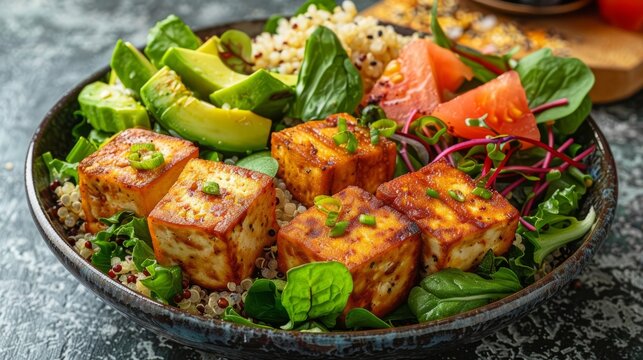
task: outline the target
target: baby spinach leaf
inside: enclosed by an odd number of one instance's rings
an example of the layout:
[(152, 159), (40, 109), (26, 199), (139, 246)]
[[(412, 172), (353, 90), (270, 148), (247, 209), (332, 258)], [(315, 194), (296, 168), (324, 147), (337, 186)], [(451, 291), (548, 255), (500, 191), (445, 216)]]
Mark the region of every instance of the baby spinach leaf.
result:
[[(248, 291), (245, 301), (244, 309), (248, 316), (255, 319), (268, 323), (278, 325), (283, 325), (289, 321), (288, 314), (282, 304), (281, 297), (281, 292), (277, 285), (276, 281), (284, 282), (279, 280), (272, 281), (265, 279), (257, 279), (253, 284)], [(283, 290), (284, 284), (280, 284)]]
[(583, 123), (590, 113), (592, 109), (592, 102), (588, 94), (583, 99), (578, 107), (575, 111), (568, 115), (559, 119), (554, 123), (554, 127), (558, 130), (559, 133), (566, 135), (570, 135), (576, 132), (579, 126)]
[(248, 156), (240, 160), (236, 164), (237, 166), (248, 169), (263, 173), (269, 176), (274, 177), (276, 176), (279, 166), (278, 162), (272, 157), (270, 151), (262, 151)]
[(252, 39), (245, 33), (235, 29), (231, 29), (222, 34), (218, 45), (220, 58), (228, 67), (236, 72), (244, 74), (248, 74), (252, 73), (253, 58), (252, 57)]
[(148, 259), (142, 264), (150, 274), (150, 276), (144, 279), (138, 280), (149, 289), (154, 297), (165, 303), (169, 303), (172, 298), (182, 290), (182, 273), (179, 266), (171, 266), (167, 267), (160, 265), (154, 260)]
[(353, 308), (347, 313), (345, 320), (345, 324), (348, 329), (364, 329), (362, 328), (371, 329), (376, 329), (391, 328), (392, 326), (375, 315), (369, 311), (363, 308)]
[(509, 269), (504, 267), (490, 275), (490, 279), (485, 279), (476, 274), (466, 272), (456, 269), (446, 269), (428, 276), (421, 281), (419, 286), (414, 287), (409, 295), (408, 302), (410, 309), (416, 316), (419, 322), (425, 322), (440, 319), (460, 313), (482, 306), (516, 292), (522, 288), (519, 280), (515, 273)]
[(317, 319), (329, 328), (335, 326), (336, 319), (342, 312), (353, 289), (352, 277), (346, 266), (338, 262), (331, 261), (310, 263), (290, 269), (287, 274), (287, 283), (282, 294), (282, 305), (286, 310), (293, 325), (311, 319)]
[(332, 13), (335, 7), (337, 7), (335, 0), (308, 0), (299, 7), (296, 11), (294, 15), (299, 15), (305, 13), (308, 9), (310, 5), (315, 5), (318, 10), (328, 11), (328, 12)]
[(416, 322), (417, 320), (415, 316), (411, 311), (408, 304), (404, 303), (392, 312), (385, 316), (382, 320), (389, 323), (398, 322)]
[[(550, 51), (542, 50), (520, 60), (516, 69), (519, 75), (524, 88), (531, 108), (556, 100), (566, 98), (570, 102), (566, 105), (554, 107), (537, 114), (536, 118), (539, 123), (553, 120), (566, 121), (566, 125), (558, 125), (566, 133), (577, 128), (587, 116), (591, 108), (591, 101), (585, 99), (594, 84), (594, 76), (590, 69), (581, 60), (574, 58), (564, 58), (553, 56)], [(565, 118), (578, 111), (573, 117)]]
[(92, 255), (91, 260), (92, 264), (105, 273), (109, 271), (111, 267), (111, 260), (113, 253), (117, 249), (117, 244), (113, 242), (101, 240), (95, 240), (91, 242), (98, 246), (100, 250), (96, 253)]
[(169, 15), (167, 18), (156, 23), (154, 27), (150, 29), (147, 38), (147, 43), (144, 52), (156, 68), (162, 68), (161, 60), (166, 51), (172, 47), (178, 47), (190, 49), (196, 49), (202, 43), (199, 37), (195, 35), (192, 31), (180, 18), (175, 15)]
[(269, 329), (273, 329), (272, 327), (265, 325), (255, 323), (237, 313), (233, 308), (229, 306), (225, 310), (222, 318), (223, 320), (239, 324), (258, 328)]
[(320, 26), (313, 33), (307, 41), (302, 65), (295, 90), (296, 94), (296, 99), (290, 111), (290, 116), (307, 121), (315, 119), (323, 119), (332, 114), (344, 112), (353, 113), (363, 96), (363, 85), (359, 72), (352, 63), (337, 36), (328, 28)]

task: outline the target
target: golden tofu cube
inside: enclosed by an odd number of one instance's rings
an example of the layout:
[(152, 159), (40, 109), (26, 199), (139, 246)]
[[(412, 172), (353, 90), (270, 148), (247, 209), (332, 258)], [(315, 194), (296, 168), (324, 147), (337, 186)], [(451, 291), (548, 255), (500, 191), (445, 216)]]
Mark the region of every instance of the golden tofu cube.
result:
[[(477, 265), (482, 259), (485, 253), (490, 249), (497, 255), (505, 253), (512, 244), (519, 219), (519, 213), (504, 197), (493, 189), (491, 199), (487, 200), (471, 193), (476, 186), (472, 178), (463, 172), (454, 168), (445, 161), (438, 161), (424, 167), (418, 171), (401, 176), (380, 186), (377, 191), (377, 198), (406, 215), (418, 224), (422, 232), (422, 259), (423, 265), (422, 272), (430, 274), (445, 268), (458, 268), (466, 271)], [(449, 190), (465, 197), (462, 202), (451, 197)], [(436, 190), (439, 196), (434, 198), (426, 194), (427, 189)]]
[[(421, 249), (419, 228), (405, 216), (390, 207), (386, 206), (373, 195), (357, 187), (351, 186), (333, 196), (341, 201), (342, 207), (338, 221), (350, 221), (343, 236), (330, 237), (331, 228), (325, 225), (326, 214), (313, 207), (299, 215), (279, 231), (277, 240), (279, 268), (284, 272), (293, 267), (310, 262), (327, 261), (337, 261), (345, 264), (353, 276), (354, 288), (345, 311), (358, 307), (366, 308), (378, 316), (382, 316), (393, 310), (403, 302), (416, 280)], [(374, 215), (376, 222), (375, 226), (361, 224), (358, 219), (360, 214)]]
[[(176, 182), (148, 216), (148, 223), (157, 260), (163, 265), (180, 265), (184, 272), (189, 275), (192, 282), (206, 288), (216, 290), (225, 289), (228, 282), (239, 283), (253, 274), (255, 260), (263, 254), (263, 248), (274, 244), (277, 227), (276, 222), (276, 196), (272, 178), (261, 173), (227, 164), (199, 159), (193, 159), (188, 163)], [(219, 194), (209, 194), (203, 191), (206, 182), (215, 182), (219, 187)]]
[[(373, 194), (380, 184), (391, 179), (394, 173), (396, 157), (396, 144), (382, 137), (377, 145), (371, 144), (369, 129), (357, 126), (357, 121), (350, 114), (335, 114), (324, 120), (309, 122), (271, 134), (272, 155), (279, 163), (278, 176), (283, 179), (292, 195), (306, 206), (311, 206), (315, 196), (334, 194), (351, 185), (358, 186)], [(348, 130), (354, 133), (358, 143), (357, 150), (351, 154), (346, 149), (335, 144), (333, 136), (338, 133), (337, 122), (340, 117), (347, 120)]]
[[(86, 229), (93, 233), (103, 230), (104, 226), (98, 218), (109, 217), (120, 211), (127, 210), (134, 212), (138, 216), (147, 216), (176, 180), (186, 164), (190, 159), (198, 157), (198, 148), (188, 141), (142, 129), (128, 129), (121, 132), (97, 151), (80, 162), (78, 169), (81, 201), (86, 220)], [(164, 158), (164, 164), (151, 170), (140, 170), (131, 166), (128, 157), (132, 144), (151, 143), (155, 145), (156, 150), (162, 153)]]

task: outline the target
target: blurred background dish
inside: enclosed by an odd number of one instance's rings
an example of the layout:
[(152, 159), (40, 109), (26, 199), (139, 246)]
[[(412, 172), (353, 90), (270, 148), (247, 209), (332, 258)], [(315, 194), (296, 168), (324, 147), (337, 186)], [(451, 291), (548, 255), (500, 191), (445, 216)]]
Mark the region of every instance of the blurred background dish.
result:
[(532, 15), (553, 15), (569, 13), (580, 9), (589, 4), (592, 0), (473, 0), (473, 1), (500, 11), (517, 14)]

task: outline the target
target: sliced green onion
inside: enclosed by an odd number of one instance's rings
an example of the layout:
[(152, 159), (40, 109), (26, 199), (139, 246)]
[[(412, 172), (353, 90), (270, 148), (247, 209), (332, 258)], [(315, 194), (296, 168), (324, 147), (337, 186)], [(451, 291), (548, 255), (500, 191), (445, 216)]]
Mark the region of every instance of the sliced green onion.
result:
[(130, 146), (130, 152), (151, 151), (153, 151), (157, 149), (153, 143), (137, 143)]
[(379, 119), (368, 126), (372, 129), (378, 129), (380, 136), (389, 137), (396, 133), (395, 132), (397, 128), (397, 123), (390, 119)]
[(346, 150), (350, 153), (352, 154), (356, 152), (358, 146), (358, 142), (356, 137), (355, 136), (352, 132), (347, 132), (348, 136), (348, 141), (346, 144)]
[[(450, 136), (447, 132), (447, 128), (446, 124), (436, 117), (432, 116), (425, 116), (418, 119), (413, 122), (412, 126), (414, 126), (416, 135), (422, 139), (430, 145), (434, 145), (443, 137), (448, 141), (450, 140)], [(432, 133), (433, 135), (429, 137), (428, 134)]]
[(360, 214), (358, 218), (359, 222), (365, 225), (371, 226), (375, 226), (376, 224), (376, 220), (375, 216), (367, 214)]
[(344, 144), (346, 144), (348, 141), (348, 133), (350, 133), (346, 131), (335, 134), (333, 137), (333, 140), (337, 146)]
[(154, 169), (160, 166), (164, 163), (164, 159), (163, 154), (157, 151), (143, 157), (137, 152), (130, 153), (128, 158), (131, 166), (134, 168), (141, 170), (149, 170)]
[(475, 160), (471, 159), (463, 159), (457, 163), (457, 168), (462, 171), (467, 173), (471, 173), (475, 171), (479, 171), (482, 167), (482, 164), (478, 164)]
[(371, 128), (370, 131), (370, 136), (371, 144), (373, 145), (377, 145), (379, 142), (380, 131), (379, 130), (375, 128)]
[(327, 195), (319, 195), (314, 198), (314, 204), (317, 209), (324, 213), (328, 215), (332, 212), (336, 212), (339, 213), (342, 207), (341, 202), (337, 199)]
[(464, 202), (465, 200), (465, 196), (458, 190), (448, 190), (448, 193), (450, 197), (459, 202)]
[(425, 192), (427, 196), (429, 196), (433, 198), (439, 199), (440, 198), (439, 194), (436, 190), (431, 188), (427, 188)]
[(546, 174), (545, 178), (547, 182), (551, 182), (560, 179), (562, 174), (561, 173), (559, 170), (551, 170)]
[(335, 237), (342, 236), (345, 232), (349, 224), (349, 221), (340, 221), (335, 224), (335, 225), (331, 230), (329, 234), (330, 237)]
[(220, 195), (220, 188), (218, 183), (213, 181), (208, 181), (203, 184), (202, 188), (202, 192), (203, 192), (210, 195)]
[(329, 227), (333, 227), (336, 225), (339, 215), (339, 213), (334, 211), (330, 211), (327, 215), (326, 222), (325, 220), (325, 225)]
[(339, 117), (337, 121), (338, 132), (340, 133), (343, 132), (348, 131), (348, 129), (347, 122), (345, 118)]
[(377, 105), (372, 104), (366, 106), (362, 111), (359, 121), (360, 125), (365, 126), (380, 119), (386, 118), (385, 112)]
[(487, 200), (491, 199), (492, 195), (492, 192), (485, 188), (481, 187), (477, 187), (472, 191), (472, 195), (473, 194)]
[(465, 120), (465, 124), (470, 127), (480, 127), (489, 129), (489, 127), (486, 123), (485, 120), (488, 116), (487, 112), (484, 115), (478, 118), (466, 118)]

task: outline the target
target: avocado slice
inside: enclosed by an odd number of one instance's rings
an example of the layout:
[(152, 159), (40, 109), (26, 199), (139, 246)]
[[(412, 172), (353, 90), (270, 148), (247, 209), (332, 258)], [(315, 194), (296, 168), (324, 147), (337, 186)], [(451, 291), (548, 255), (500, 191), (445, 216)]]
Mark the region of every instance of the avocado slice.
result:
[(143, 102), (147, 108), (154, 116), (159, 121), (164, 111), (181, 98), (192, 94), (185, 86), (178, 75), (168, 67), (163, 67), (141, 87), (140, 95)]
[(210, 95), (210, 99), (213, 104), (221, 108), (226, 103), (232, 108), (237, 108), (243, 110), (249, 110), (255, 113), (268, 118), (275, 119), (283, 116), (285, 108), (290, 101), (294, 98), (294, 91), (292, 87), (288, 86), (274, 77), (267, 71), (260, 69), (242, 81), (222, 89), (216, 91)]
[(212, 55), (217, 55), (218, 57), (218, 47), (220, 40), (217, 36), (213, 36), (203, 43), (200, 47), (196, 49), (196, 51)]
[(205, 98), (210, 94), (215, 91), (229, 86), (245, 79), (246, 75), (234, 72), (230, 69), (220, 60), (219, 56), (191, 50), (179, 48), (172, 48), (168, 50), (163, 58), (163, 63), (168, 66), (178, 74), (183, 80), (187, 87), (196, 92), (200, 97)]
[(156, 73), (157, 69), (138, 49), (129, 42), (123, 42), (120, 38), (114, 49), (112, 56), (110, 65), (112, 69), (126, 88), (130, 89), (138, 95), (142, 86)]
[(218, 108), (206, 102), (191, 96), (187, 96), (180, 99), (166, 110), (159, 121), (164, 127), (173, 131), (183, 138), (196, 142), (200, 145), (213, 148), (220, 151), (239, 152), (258, 150), (266, 148), (271, 128), (271, 121), (249, 111), (236, 109), (228, 110)]
[(176, 47), (191, 49), (197, 49), (202, 43), (199, 37), (195, 35), (189, 27), (178, 17), (174, 15), (170, 15), (165, 19), (156, 23), (154, 27), (150, 29), (147, 39), (147, 45), (144, 50), (147, 56), (156, 67), (162, 67), (162, 59), (165, 53), (169, 48)]
[(137, 127), (150, 128), (150, 123), (146, 109), (131, 96), (121, 87), (111, 85), (98, 81), (88, 85), (83, 88), (78, 97), (78, 101), (82, 112), (92, 126), (96, 129), (106, 132), (113, 133), (130, 128)]

